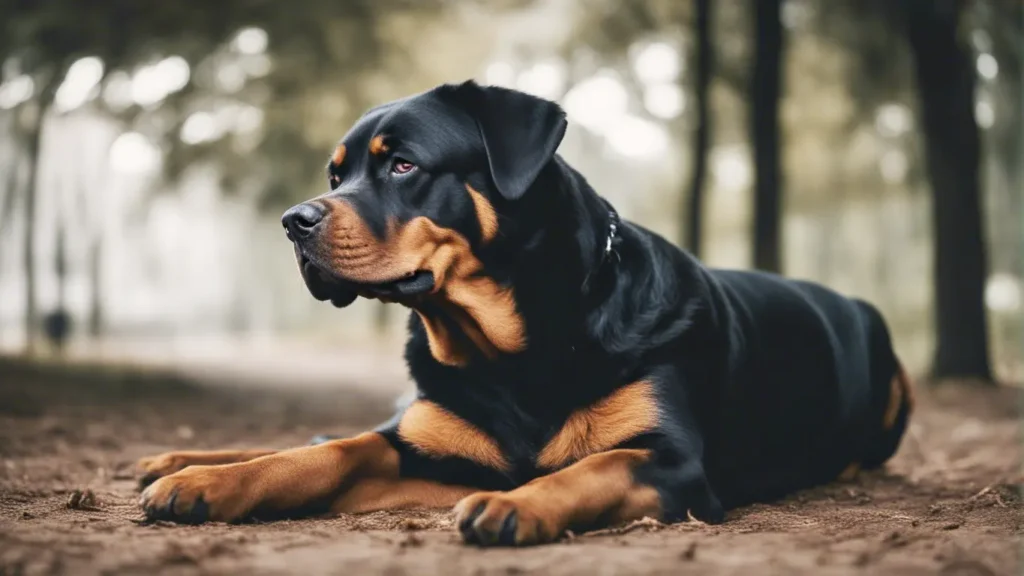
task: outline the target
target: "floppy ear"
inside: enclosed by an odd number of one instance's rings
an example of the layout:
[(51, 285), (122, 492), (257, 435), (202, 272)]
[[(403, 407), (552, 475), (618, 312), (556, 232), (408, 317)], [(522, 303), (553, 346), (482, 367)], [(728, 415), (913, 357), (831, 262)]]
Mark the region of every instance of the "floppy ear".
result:
[(495, 86), (481, 86), (470, 80), (456, 87), (459, 102), (476, 121), (485, 147), (492, 178), (502, 196), (511, 200), (519, 199), (534, 182), (542, 169), (553, 157), (564, 135), (567, 125), (564, 111), (556, 103), (521, 92)]

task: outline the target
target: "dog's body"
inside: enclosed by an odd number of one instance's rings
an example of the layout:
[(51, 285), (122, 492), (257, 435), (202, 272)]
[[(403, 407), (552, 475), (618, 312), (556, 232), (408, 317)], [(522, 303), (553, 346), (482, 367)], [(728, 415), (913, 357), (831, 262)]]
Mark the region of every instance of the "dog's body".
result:
[(713, 271), (643, 227), (619, 221), (613, 209), (555, 153), (566, 124), (556, 105), (515, 92), (469, 84), (444, 87), (369, 111), (337, 148), (328, 169), (333, 192), (292, 209), (284, 216), (306, 282), (313, 296), (344, 307), (358, 295), (396, 301), (412, 308), (406, 358), (419, 391), (417, 398), (374, 432), (279, 453), (173, 453), (142, 462), (152, 485), (142, 495), (148, 515), (183, 520), (236, 520), (253, 515), (359, 511), (416, 506), (455, 506), (459, 527), (467, 541), (483, 544), (548, 542), (569, 528), (586, 529), (651, 515), (670, 522), (691, 516), (717, 523), (728, 508), (827, 482), (860, 468), (880, 467), (896, 450), (912, 405), (911, 387), (895, 356), (882, 318), (871, 306), (812, 284), (754, 272)]

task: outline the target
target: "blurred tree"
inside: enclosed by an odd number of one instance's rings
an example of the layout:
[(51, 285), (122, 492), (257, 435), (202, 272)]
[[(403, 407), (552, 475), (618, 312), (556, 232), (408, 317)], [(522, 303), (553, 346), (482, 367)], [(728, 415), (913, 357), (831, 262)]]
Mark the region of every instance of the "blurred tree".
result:
[(993, 192), (985, 206), (989, 214), (997, 217), (990, 219), (994, 226), (986, 230), (993, 245), (989, 253), (991, 271), (1010, 272), (1020, 278), (1024, 273), (1024, 259), (1020, 254), (1022, 219), (1018, 217), (999, 219), (999, 215), (1020, 215), (1024, 206), (1024, 142), (1021, 122), (1024, 111), (1022, 85), (1022, 61), (1024, 57), (1024, 3), (987, 0), (973, 4), (972, 22), (975, 26), (971, 36), (979, 57), (988, 52), (996, 64), (993, 78), (986, 78), (978, 90), (983, 99), (987, 96), (993, 110), (993, 124), (987, 128), (982, 141), (985, 154), (995, 169), (992, 179), (985, 181), (985, 187)]
[(933, 379), (969, 378), (992, 382), (983, 289), (987, 276), (987, 258), (982, 227), (980, 172), (980, 138), (975, 116), (975, 64), (970, 48), (964, 45), (960, 24), (965, 4), (958, 0), (904, 0), (906, 33), (916, 64), (916, 75), (924, 137), (928, 177), (933, 191), (933, 215), (935, 242), (934, 275), (937, 336), (938, 340), (932, 370)]
[(43, 321), (44, 331), (52, 349), (59, 357), (63, 354), (67, 339), (72, 329), (72, 321), (67, 309), (66, 300), (67, 278), (66, 249), (66, 240), (65, 223), (63, 218), (59, 218), (55, 256), (55, 266), (57, 278), (57, 306), (45, 316)]
[(781, 212), (780, 200), (781, 192), (779, 110), (784, 33), (781, 20), (782, 0), (751, 0), (754, 6), (755, 20), (755, 52), (750, 101), (751, 138), (753, 145), (755, 179), (753, 252), (755, 268), (773, 272), (781, 272), (780, 254), (781, 250), (780, 232)]
[(83, 56), (96, 55), (102, 58), (108, 69), (129, 64), (131, 59), (150, 55), (144, 47), (164, 40), (175, 44), (184, 36), (223, 36), (229, 30), (219, 11), (201, 10), (180, 3), (147, 5), (121, 1), (99, 6), (92, 2), (57, 0), (42, 4), (24, 0), (12, 0), (0, 4), (0, 20), (3, 24), (0, 40), (0, 56), (5, 68), (12, 68), (31, 79), (33, 84), (33, 96), (14, 112), (23, 118), (16, 138), (23, 143), (29, 174), (24, 190), (24, 206), (25, 318), (26, 348), (31, 353), (36, 343), (40, 326), (36, 302), (36, 199), (43, 124), (51, 111), (57, 91), (72, 63)]
[(18, 193), (19, 175), (19, 162), (17, 156), (11, 160), (7, 170), (3, 188), (0, 188), (0, 218), (0, 230), (10, 230), (14, 217), (14, 211), (16, 198)]
[[(410, 38), (388, 38), (382, 31), (385, 23), (406, 15), (423, 22), (461, 4), (448, 0), (349, 0), (305, 0), (292, 4), (262, 0), (224, 0), (216, 3), (194, 0), (170, 3), (140, 3), (128, 0), (95, 1), (55, 0), (41, 4), (26, 0), (0, 1), (0, 57), (6, 76), (26, 75), (33, 81), (33, 97), (13, 111), (24, 119), (16, 135), (29, 165), (29, 179), (25, 186), (25, 283), (28, 299), (25, 316), (29, 347), (35, 343), (39, 325), (36, 308), (35, 232), (38, 160), (43, 123), (53, 112), (54, 97), (74, 61), (93, 55), (103, 61), (103, 81), (125, 80), (170, 55), (180, 57), (189, 66), (188, 85), (153, 102), (136, 102), (114, 107), (99, 98), (90, 106), (162, 145), (165, 184), (171, 184), (191, 166), (199, 163), (216, 165), (226, 191), (247, 191), (262, 207), (277, 209), (323, 186), (322, 168), (325, 152), (351, 121), (380, 97), (380, 82), (371, 82), (386, 58), (402, 58), (402, 50), (416, 50)], [(183, 141), (184, 124), (197, 113), (215, 114), (240, 109), (258, 110), (256, 135), (239, 136), (229, 129), (201, 141)], [(262, 33), (265, 46), (250, 50), (233, 50), (231, 43), (237, 32), (246, 28)], [(98, 274), (100, 243), (95, 241), (90, 268)], [(502, 0), (493, 6), (503, 8), (518, 4), (515, 0)]]
[(0, 235), (12, 229), (13, 222), (15, 221), (15, 206), (19, 190), (20, 178), (20, 158), (17, 150), (15, 149), (7, 169), (6, 177), (4, 180), (4, 186), (0, 191), (3, 195), (0, 199)]
[(694, 83), (694, 95), (696, 110), (696, 128), (694, 132), (692, 153), (691, 180), (688, 208), (680, 220), (686, 220), (687, 247), (694, 256), (701, 258), (703, 206), (707, 168), (707, 160), (712, 121), (709, 114), (709, 89), (713, 65), (712, 30), (712, 0), (695, 0), (695, 14), (693, 20), (693, 33), (696, 40), (696, 69)]
[(25, 189), (23, 241), (25, 269), (25, 293), (26, 297), (24, 321), (26, 332), (26, 347), (30, 354), (33, 350), (39, 325), (37, 317), (36, 290), (37, 275), (35, 258), (36, 224), (37, 220), (36, 195), (39, 168), (37, 160), (40, 154), (42, 138), (42, 131), (45, 115), (57, 89), (57, 82), (52, 80), (53, 72), (44, 72), (43, 88), (41, 89), (36, 104), (21, 111), (29, 119), (24, 122), (27, 126), (26, 143), (29, 172)]
[[(680, 191), (678, 199), (678, 243), (700, 258), (702, 251), (704, 201), (708, 171), (708, 155), (715, 126), (712, 120), (710, 91), (713, 76), (720, 77), (729, 90), (744, 91), (742, 68), (735, 58), (716, 59), (713, 41), (717, 24), (712, 11), (719, 5), (709, 0), (686, 2), (668, 0), (630, 0), (626, 2), (606, 2), (602, 9), (587, 10), (576, 27), (578, 32), (571, 39), (566, 58), (571, 61), (580, 53), (580, 61), (593, 65), (591, 56), (595, 52), (602, 57), (602, 67), (614, 63), (624, 70), (623, 79), (630, 83), (629, 90), (638, 95), (643, 91), (639, 81), (623, 63), (631, 48), (647, 39), (663, 39), (682, 35), (685, 27), (690, 27), (695, 73), (689, 78), (681, 77), (677, 80), (683, 89), (692, 92), (695, 105), (670, 123), (670, 131), (678, 142), (689, 138), (691, 145), (688, 150), (691, 156), (688, 188)], [(685, 63), (687, 54), (682, 53), (679, 59)], [(731, 35), (726, 44), (733, 45)], [(593, 71), (584, 71), (579, 75), (585, 75)]]

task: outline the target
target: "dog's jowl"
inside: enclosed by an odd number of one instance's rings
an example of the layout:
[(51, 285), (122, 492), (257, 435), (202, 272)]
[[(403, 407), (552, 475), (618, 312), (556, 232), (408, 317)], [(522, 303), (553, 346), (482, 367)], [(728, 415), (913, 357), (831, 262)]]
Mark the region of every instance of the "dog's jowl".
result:
[(774, 498), (885, 463), (898, 447), (914, 400), (909, 381), (894, 353), (885, 323), (874, 307), (817, 285), (754, 272), (712, 270), (648, 230), (627, 221), (556, 153), (566, 128), (565, 115), (557, 104), (515, 91), (468, 82), (439, 88), (369, 110), (328, 155), (324, 194), (289, 209), (282, 220), (310, 295), (341, 308), (361, 297), (402, 304), (410, 309), (405, 357), (419, 396), (373, 432), (285, 451), (178, 452), (144, 460), (143, 508), (150, 517), (186, 522), (221, 521), (418, 507), (454, 507), (457, 528), (467, 542), (483, 545), (540, 543), (557, 539), (568, 529), (585, 530), (649, 516), (668, 522), (692, 517), (719, 523), (731, 507)]

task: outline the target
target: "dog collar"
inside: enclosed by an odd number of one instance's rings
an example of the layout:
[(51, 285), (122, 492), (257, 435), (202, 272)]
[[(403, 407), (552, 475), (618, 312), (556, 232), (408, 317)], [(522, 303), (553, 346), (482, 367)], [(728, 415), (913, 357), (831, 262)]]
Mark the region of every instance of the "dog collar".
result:
[(618, 231), (621, 224), (620, 218), (617, 212), (611, 204), (602, 198), (607, 208), (609, 221), (605, 247), (602, 257), (601, 265), (612, 256), (618, 261), (620, 257), (616, 249), (621, 242), (621, 238), (618, 235)]
[(594, 270), (586, 276), (581, 287), (585, 295), (588, 290), (590, 281), (593, 276), (600, 273), (604, 269), (607, 262), (614, 259), (616, 263), (622, 260), (617, 248), (622, 240), (619, 232), (621, 225), (621, 220), (617, 212), (611, 204), (605, 198), (600, 198), (607, 211), (608, 221), (608, 227), (604, 246), (600, 260)]

